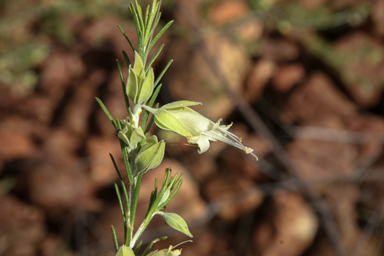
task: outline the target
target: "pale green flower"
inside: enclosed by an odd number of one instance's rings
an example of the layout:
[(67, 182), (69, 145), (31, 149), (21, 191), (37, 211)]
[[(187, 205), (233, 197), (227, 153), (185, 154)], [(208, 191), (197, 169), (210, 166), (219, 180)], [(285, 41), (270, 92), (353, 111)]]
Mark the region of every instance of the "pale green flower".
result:
[(244, 151), (245, 153), (253, 155), (257, 159), (258, 159), (256, 155), (252, 153), (253, 149), (246, 147), (242, 144), (242, 139), (227, 130), (233, 125), (220, 125), (221, 119), (220, 119), (215, 123), (202, 115), (191, 109), (187, 106), (197, 105), (202, 103), (187, 101), (180, 101), (168, 104), (159, 109), (147, 109), (155, 115), (155, 122), (159, 128), (175, 132), (187, 138), (188, 143), (196, 144), (200, 147), (198, 151), (200, 154), (206, 152), (210, 146), (210, 141), (221, 141)]

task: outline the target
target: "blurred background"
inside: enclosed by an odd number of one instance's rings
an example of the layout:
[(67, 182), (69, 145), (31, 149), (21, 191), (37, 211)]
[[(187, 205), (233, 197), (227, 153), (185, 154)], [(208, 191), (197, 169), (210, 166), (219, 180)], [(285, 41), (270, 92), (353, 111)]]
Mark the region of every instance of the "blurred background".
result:
[[(168, 212), (176, 212), (186, 219), (194, 236), (194, 242), (182, 245), (184, 256), (201, 255), (233, 256), (248, 255), (276, 256), (359, 255), (374, 256), (384, 254), (384, 153), (384, 0), (163, 0), (160, 25), (174, 19), (175, 23), (156, 46), (166, 43), (164, 50), (153, 66), (158, 75), (170, 59), (175, 60), (162, 80), (163, 88), (159, 98), (161, 104), (183, 99), (203, 102), (195, 109), (215, 121), (222, 117), (225, 123), (234, 122), (231, 131), (243, 138), (243, 144), (254, 149), (260, 161), (222, 143), (214, 143), (208, 152), (201, 155), (181, 137), (154, 128), (151, 132), (166, 140), (166, 157), (162, 165), (144, 175), (137, 220), (142, 221), (156, 176), (161, 182), (166, 167), (184, 175), (184, 183), (179, 193), (167, 208)], [(133, 56), (127, 43), (116, 26), (120, 24), (132, 41), (136, 43), (135, 29), (128, 11), (129, 0), (1, 0), (0, 5), (0, 255), (24, 256), (51, 256), (115, 255), (109, 225), (114, 224), (121, 242), (123, 237), (123, 223), (113, 185), (118, 179), (107, 153), (112, 153), (121, 165), (122, 161), (119, 145), (114, 129), (94, 99), (101, 98), (113, 116), (121, 119), (127, 117), (115, 58), (123, 64), (122, 49)], [(187, 240), (186, 236), (172, 231), (159, 216), (143, 236), (144, 244), (157, 237), (167, 235), (169, 239), (157, 244), (158, 249)], [(139, 0), (140, 5), (150, 4), (150, 0)]]

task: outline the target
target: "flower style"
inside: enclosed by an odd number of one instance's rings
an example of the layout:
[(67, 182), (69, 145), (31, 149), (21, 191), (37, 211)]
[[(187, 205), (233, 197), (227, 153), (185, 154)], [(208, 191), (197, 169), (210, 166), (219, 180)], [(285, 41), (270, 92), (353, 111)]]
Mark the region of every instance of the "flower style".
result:
[(187, 101), (178, 101), (163, 106), (159, 109), (153, 109), (145, 108), (155, 116), (155, 122), (159, 128), (175, 132), (187, 138), (188, 143), (193, 144), (197, 144), (199, 147), (198, 153), (204, 153), (209, 149), (210, 141), (221, 141), (244, 151), (245, 153), (253, 155), (257, 159), (258, 159), (256, 155), (252, 153), (253, 149), (246, 147), (242, 144), (242, 139), (227, 130), (233, 125), (220, 125), (221, 119), (220, 119), (215, 123), (197, 112), (188, 107), (189, 106), (197, 105), (202, 103)]

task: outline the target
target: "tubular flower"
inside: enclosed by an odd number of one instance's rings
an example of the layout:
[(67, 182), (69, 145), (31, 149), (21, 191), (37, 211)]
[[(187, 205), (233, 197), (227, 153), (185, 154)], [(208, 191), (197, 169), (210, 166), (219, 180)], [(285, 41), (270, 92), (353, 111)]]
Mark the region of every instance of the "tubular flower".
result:
[(155, 122), (159, 128), (175, 132), (187, 138), (188, 143), (193, 144), (197, 144), (199, 148), (198, 153), (204, 153), (209, 149), (210, 141), (221, 141), (244, 151), (245, 153), (253, 155), (257, 159), (258, 159), (256, 155), (252, 153), (253, 149), (243, 146), (241, 138), (240, 138), (227, 130), (233, 125), (220, 125), (221, 119), (220, 119), (215, 123), (202, 115), (189, 108), (188, 106), (196, 105), (201, 103), (186, 101), (179, 101), (165, 105), (161, 109), (147, 109), (155, 115)]

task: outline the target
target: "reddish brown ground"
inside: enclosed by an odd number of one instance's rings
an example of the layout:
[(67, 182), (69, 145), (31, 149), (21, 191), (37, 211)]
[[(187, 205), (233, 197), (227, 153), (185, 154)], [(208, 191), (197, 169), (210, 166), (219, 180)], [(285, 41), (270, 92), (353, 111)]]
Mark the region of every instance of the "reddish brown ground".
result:
[[(182, 246), (184, 256), (226, 255), (230, 256), (251, 255), (276, 256), (383, 255), (384, 167), (384, 6), (383, 1), (343, 0), (259, 1), (278, 9), (271, 11), (256, 11), (253, 1), (234, 0), (218, 1), (208, 5), (205, 1), (178, 0), (164, 5), (163, 21), (175, 19), (175, 25), (160, 41), (167, 44), (154, 66), (158, 75), (169, 59), (175, 59), (163, 81), (163, 89), (159, 97), (161, 104), (182, 98), (202, 102), (197, 110), (215, 121), (222, 117), (226, 123), (235, 122), (231, 130), (242, 138), (244, 144), (255, 149), (259, 162), (241, 152), (222, 143), (213, 144), (208, 152), (198, 155), (196, 147), (185, 146), (186, 140), (170, 133), (159, 132), (158, 136), (168, 141), (164, 163), (144, 177), (137, 219), (142, 220), (156, 176), (161, 180), (165, 169), (171, 167), (174, 172), (184, 172), (184, 186), (166, 210), (178, 213), (186, 219), (194, 236), (194, 242)], [(36, 18), (24, 30), (49, 45), (49, 55), (42, 61), (29, 67), (39, 75), (33, 89), (26, 89), (16, 84), (0, 83), (0, 254), (16, 256), (59, 255), (115, 255), (109, 228), (114, 225), (121, 241), (123, 232), (122, 221), (113, 185), (118, 179), (107, 153), (112, 153), (122, 167), (119, 145), (114, 129), (96, 102), (95, 97), (101, 98), (114, 117), (121, 119), (127, 117), (115, 58), (122, 60), (121, 49), (131, 53), (128, 45), (115, 24), (120, 24), (135, 42), (134, 26), (128, 19), (109, 14), (90, 20), (76, 13), (64, 17), (74, 40), (70, 46), (42, 32), (40, 18)], [(157, 247), (163, 248), (188, 238), (170, 231), (159, 216), (142, 239), (147, 242), (156, 237), (166, 235), (171, 237)], [(341, 12), (349, 16), (339, 23), (333, 15)], [(324, 7), (326, 16), (315, 16)], [(7, 13), (6, 5), (0, 6), (2, 13)]]

